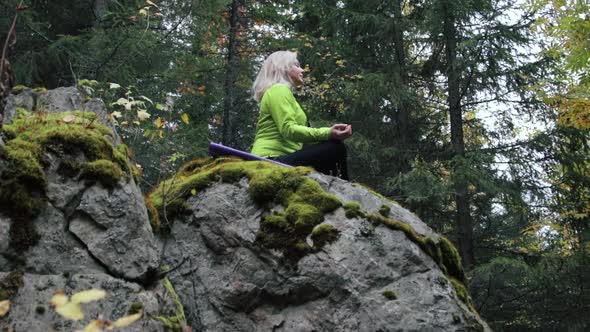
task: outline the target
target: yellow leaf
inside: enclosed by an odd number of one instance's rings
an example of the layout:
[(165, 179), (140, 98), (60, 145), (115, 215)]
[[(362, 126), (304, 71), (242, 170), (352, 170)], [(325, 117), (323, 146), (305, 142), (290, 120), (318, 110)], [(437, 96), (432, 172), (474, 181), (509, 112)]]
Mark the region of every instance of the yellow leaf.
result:
[(142, 109), (137, 111), (137, 116), (140, 121), (146, 120), (147, 119), (151, 116), (147, 111)]
[(125, 327), (130, 325), (142, 317), (143, 312), (140, 310), (138, 313), (120, 318), (107, 328), (107, 330), (111, 330), (115, 328)]
[(158, 8), (158, 6), (156, 4), (149, 0), (146, 0), (146, 3), (155, 7)]
[(189, 123), (189, 118), (187, 114), (185, 113), (184, 112), (181, 116), (182, 121), (186, 124), (188, 125)]
[(327, 84), (323, 84), (322, 87), (323, 88), (325, 89), (329, 89), (330, 87), (330, 85), (326, 83)]
[(303, 44), (305, 45), (303, 46), (308, 47), (312, 47), (314, 46), (310, 43), (308, 42)]
[(66, 115), (63, 119), (64, 122), (67, 123), (73, 122), (76, 118), (76, 116), (72, 115)]
[(155, 122), (156, 127), (158, 128), (162, 128), (165, 122), (162, 118), (158, 117)]
[(194, 197), (197, 193), (196, 189), (192, 188), (194, 189), (191, 189), (191, 193)]
[(102, 332), (103, 330), (104, 322), (100, 320), (93, 320), (89, 322), (89, 324), (82, 330), (77, 330), (74, 332)]
[(56, 307), (56, 312), (62, 316), (68, 319), (76, 321), (80, 320), (84, 318), (84, 314), (81, 309), (78, 303), (69, 302), (61, 306)]
[(147, 10), (142, 8), (142, 9), (139, 10), (139, 14), (145, 16), (147, 16)]
[(3, 300), (5, 301), (0, 301), (0, 318), (3, 317), (9, 312), (10, 308), (10, 301), (8, 300)]
[(163, 138), (164, 136), (164, 134), (162, 130), (159, 130), (158, 134), (160, 138)]
[(68, 296), (62, 291), (61, 290), (57, 290), (54, 295), (51, 299), (50, 301), (51, 305), (55, 307), (59, 307), (65, 305), (69, 300)]
[(82, 291), (77, 293), (72, 296), (71, 301), (73, 303), (87, 303), (99, 300), (107, 296), (107, 292), (101, 289), (89, 289), (91, 290)]
[(125, 125), (123, 126), (128, 125), (128, 121), (125, 121), (121, 122), (121, 125)]

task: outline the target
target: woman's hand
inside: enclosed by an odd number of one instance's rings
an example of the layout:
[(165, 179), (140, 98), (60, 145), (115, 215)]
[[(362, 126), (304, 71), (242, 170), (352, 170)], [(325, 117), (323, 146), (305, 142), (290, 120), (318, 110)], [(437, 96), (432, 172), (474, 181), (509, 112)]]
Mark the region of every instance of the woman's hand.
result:
[(348, 138), (352, 135), (352, 126), (347, 124), (334, 124), (331, 128), (331, 138), (334, 139), (342, 141)]

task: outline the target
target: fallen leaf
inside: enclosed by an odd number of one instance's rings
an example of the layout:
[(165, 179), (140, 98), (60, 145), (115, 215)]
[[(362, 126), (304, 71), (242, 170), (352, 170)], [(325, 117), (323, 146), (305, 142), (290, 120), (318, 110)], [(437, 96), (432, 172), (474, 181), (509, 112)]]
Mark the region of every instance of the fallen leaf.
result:
[(104, 322), (101, 320), (93, 320), (89, 322), (89, 323), (84, 329), (80, 330), (76, 330), (75, 332), (102, 332), (103, 330)]
[(10, 308), (10, 301), (8, 300), (3, 300), (5, 301), (0, 301), (0, 318), (3, 317), (9, 312)]
[(141, 309), (138, 313), (120, 318), (111, 324), (107, 329), (107, 330), (111, 330), (115, 328), (125, 327), (130, 325), (142, 317), (143, 312)]
[(72, 115), (66, 115), (63, 119), (64, 122), (67, 123), (73, 122), (76, 118), (76, 116)]
[(77, 293), (72, 296), (71, 301), (71, 302), (76, 303), (87, 303), (99, 300), (107, 296), (107, 292), (101, 289), (89, 289), (91, 290), (82, 291)]

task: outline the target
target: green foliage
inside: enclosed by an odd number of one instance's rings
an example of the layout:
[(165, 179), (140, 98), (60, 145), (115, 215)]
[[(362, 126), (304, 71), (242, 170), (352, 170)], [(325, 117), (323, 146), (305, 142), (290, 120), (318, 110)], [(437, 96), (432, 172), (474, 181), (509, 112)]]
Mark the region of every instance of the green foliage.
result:
[(175, 314), (171, 316), (158, 316), (152, 317), (161, 322), (165, 327), (167, 329), (174, 332), (181, 332), (187, 324), (186, 318), (183, 306), (178, 295), (175, 290), (172, 284), (166, 276), (163, 280), (163, 283), (165, 288), (174, 301), (176, 305)]
[(585, 330), (590, 326), (590, 320), (587, 314), (589, 308), (590, 298), (589, 285), (588, 255), (576, 254), (569, 256), (560, 256), (549, 253), (536, 258), (524, 256), (520, 257), (498, 257), (489, 262), (478, 267), (474, 272), (470, 288), (475, 301), (480, 311), (494, 330)]

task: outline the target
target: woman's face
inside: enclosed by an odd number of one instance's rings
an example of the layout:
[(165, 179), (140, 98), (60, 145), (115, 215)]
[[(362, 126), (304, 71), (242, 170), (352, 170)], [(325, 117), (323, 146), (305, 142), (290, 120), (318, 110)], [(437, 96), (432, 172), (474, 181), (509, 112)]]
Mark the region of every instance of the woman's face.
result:
[(303, 85), (303, 74), (304, 70), (300, 67), (300, 65), (298, 61), (296, 61), (291, 67), (288, 73), (289, 76), (292, 81), (296, 86), (300, 86)]

